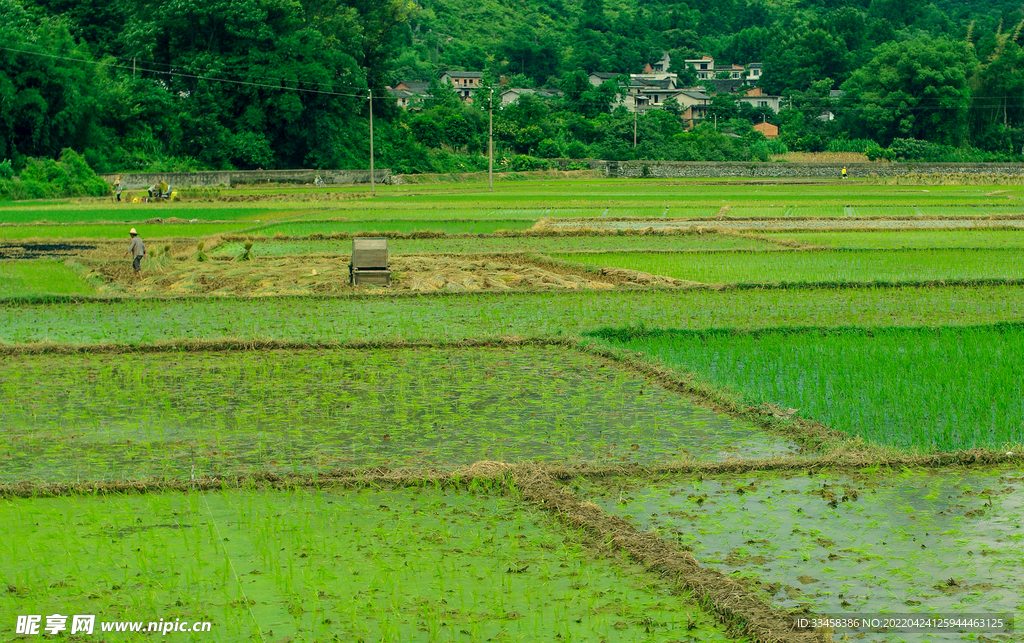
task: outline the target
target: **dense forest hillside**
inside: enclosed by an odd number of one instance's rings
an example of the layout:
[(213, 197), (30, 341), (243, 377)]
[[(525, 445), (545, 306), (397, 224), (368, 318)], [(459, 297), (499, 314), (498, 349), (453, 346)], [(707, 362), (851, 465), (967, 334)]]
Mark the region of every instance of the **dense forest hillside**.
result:
[[(97, 170), (288, 167), (360, 167), (368, 164), (368, 92), (373, 92), (379, 161), (403, 172), (481, 169), (487, 134), (487, 101), (465, 104), (436, 79), (446, 70), (483, 71), (484, 95), (497, 85), (562, 90), (548, 99), (536, 93), (494, 113), (500, 166), (526, 169), (543, 165), (541, 158), (762, 159), (782, 150), (852, 150), (899, 158), (1016, 160), (1024, 147), (1024, 59), (1020, 48), (1024, 11), (1019, 1), (809, 0), (653, 0), (640, 4), (617, 0), (130, 0), (120, 4), (88, 0), (0, 0), (0, 157), (19, 170), (29, 157), (57, 157), (63, 149), (75, 149)], [(782, 111), (756, 110), (727, 93), (710, 95), (707, 121), (692, 128), (673, 106), (638, 117), (634, 144), (634, 116), (616, 105), (623, 88), (615, 80), (597, 88), (585, 80), (587, 72), (635, 73), (667, 52), (681, 80), (694, 81), (682, 61), (708, 55), (720, 63), (763, 63), (762, 90), (784, 96)], [(399, 109), (386, 89), (401, 81), (433, 81), (429, 95), (413, 110)], [(781, 138), (769, 142), (751, 126), (764, 120), (781, 126)]]
[(871, 59), (871, 50), (882, 43), (924, 37), (963, 40), (973, 22), (975, 39), (997, 33), (1001, 22), (1008, 31), (1023, 17), (1021, 2), (950, 1), (927, 4), (913, 0), (848, 0), (844, 2), (703, 0), (654, 0), (640, 4), (618, 0), (422, 0), (422, 7), (409, 21), (410, 38), (397, 61), (397, 70), (421, 81), (446, 68), (490, 69), (497, 73), (524, 73), (537, 83), (556, 82), (560, 75), (572, 70), (638, 72), (644, 63), (658, 59), (664, 50), (679, 62), (706, 54), (732, 63), (775, 61), (773, 91), (808, 88), (796, 72), (807, 64), (814, 64), (841, 83), (851, 71)]

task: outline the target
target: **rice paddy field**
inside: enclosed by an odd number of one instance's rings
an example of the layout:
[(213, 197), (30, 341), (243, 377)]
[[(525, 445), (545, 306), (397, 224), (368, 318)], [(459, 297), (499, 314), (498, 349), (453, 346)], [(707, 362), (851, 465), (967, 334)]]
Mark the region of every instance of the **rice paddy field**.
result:
[[(247, 186), (165, 204), (92, 199), (0, 204), (0, 590), (0, 641), (30, 640), (67, 614), (67, 640), (463, 642), (493, 641), (628, 642), (1024, 641), (1013, 619), (1024, 610), (1021, 454), (1024, 450), (1024, 273), (1024, 187), (979, 185), (889, 186), (853, 182), (544, 178), (495, 183), (445, 182), (377, 187)], [(391, 286), (352, 286), (347, 281), (354, 236), (387, 237)], [(132, 226), (148, 244), (140, 280), (124, 255)], [(71, 632), (72, 615), (94, 615), (95, 633)]]
[(749, 253), (705, 253), (639, 252), (595, 253), (578, 256), (558, 253), (554, 257), (599, 266), (614, 266), (704, 283), (752, 284), (774, 283), (785, 284), (811, 283), (815, 284), (889, 282), (900, 283), (916, 282), (988, 280), (1019, 280), (1024, 274), (1024, 267), (1020, 263), (1021, 251), (1015, 248), (993, 248), (989, 249), (937, 249), (818, 251), (808, 251)]

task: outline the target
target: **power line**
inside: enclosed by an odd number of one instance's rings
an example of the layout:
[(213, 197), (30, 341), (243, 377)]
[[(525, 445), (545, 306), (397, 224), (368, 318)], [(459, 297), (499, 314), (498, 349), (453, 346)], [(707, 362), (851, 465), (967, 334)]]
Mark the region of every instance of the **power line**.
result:
[[(134, 70), (156, 74), (201, 81), (216, 82), (266, 89), (279, 90), (338, 97), (363, 98), (364, 93), (351, 93), (277, 85), (168, 70), (163, 70), (135, 65), (119, 64), (27, 50), (6, 46), (0, 46), (0, 50), (40, 57), (124, 70)], [(977, 110), (1000, 109), (1004, 107), (1002, 102), (983, 103), (979, 105), (951, 106), (922, 104), (928, 101), (940, 101), (942, 98), (924, 98), (916, 101), (914, 105), (894, 108), (900, 111)], [(574, 100), (575, 105), (591, 107), (601, 107), (609, 104), (613, 107), (625, 104), (614, 101), (600, 101)], [(999, 101), (1015, 100), (1019, 98), (1014, 96), (977, 96), (968, 98), (972, 100)], [(873, 110), (873, 106), (855, 105), (837, 106), (841, 112)], [(324, 85), (332, 84), (318, 81), (302, 81), (268, 77), (262, 77), (284, 83), (296, 83), (303, 82)], [(695, 104), (695, 106), (710, 107), (714, 96), (709, 96), (708, 102)], [(387, 99), (389, 95), (378, 92), (376, 97)], [(884, 111), (892, 111), (894, 107), (879, 107)], [(790, 107), (795, 108), (801, 104), (791, 102)], [(681, 109), (685, 110), (689, 107), (679, 103)], [(807, 105), (810, 101), (802, 103)]]
[[(156, 74), (196, 80), (226, 83), (243, 86), (289, 91), (339, 97), (345, 97), (364, 98), (363, 94), (328, 91), (324, 90), (282, 86), (210, 76), (173, 71), (153, 69), (146, 67), (112, 63), (39, 52), (4, 46), (0, 46), (0, 50), (40, 57), (124, 70), (136, 70)], [(290, 81), (283, 79), (275, 79), (283, 82), (301, 82), (296, 80)]]

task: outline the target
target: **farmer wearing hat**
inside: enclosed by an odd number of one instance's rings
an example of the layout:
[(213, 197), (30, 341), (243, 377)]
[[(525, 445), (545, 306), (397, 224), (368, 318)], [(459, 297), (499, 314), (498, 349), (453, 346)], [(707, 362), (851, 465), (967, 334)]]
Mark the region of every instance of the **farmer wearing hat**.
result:
[(131, 240), (129, 248), (124, 255), (131, 253), (133, 257), (133, 268), (137, 278), (141, 278), (141, 261), (145, 255), (145, 247), (141, 238), (139, 237), (135, 228), (131, 228), (130, 233)]

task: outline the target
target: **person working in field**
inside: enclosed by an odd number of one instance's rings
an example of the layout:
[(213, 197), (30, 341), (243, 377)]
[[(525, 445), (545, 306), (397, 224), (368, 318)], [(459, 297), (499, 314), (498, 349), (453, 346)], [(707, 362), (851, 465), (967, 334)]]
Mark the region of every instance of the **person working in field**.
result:
[(162, 180), (148, 189), (148, 194), (150, 198), (155, 196), (158, 198), (169, 198), (170, 186), (164, 181)]
[(125, 253), (125, 255), (132, 254), (133, 260), (133, 267), (136, 278), (141, 278), (141, 262), (145, 255), (145, 247), (143, 241), (138, 235), (136, 229), (132, 228), (129, 233), (131, 238), (129, 249)]
[(842, 179), (847, 179), (848, 175), (846, 166), (845, 165), (842, 169), (841, 173)]

